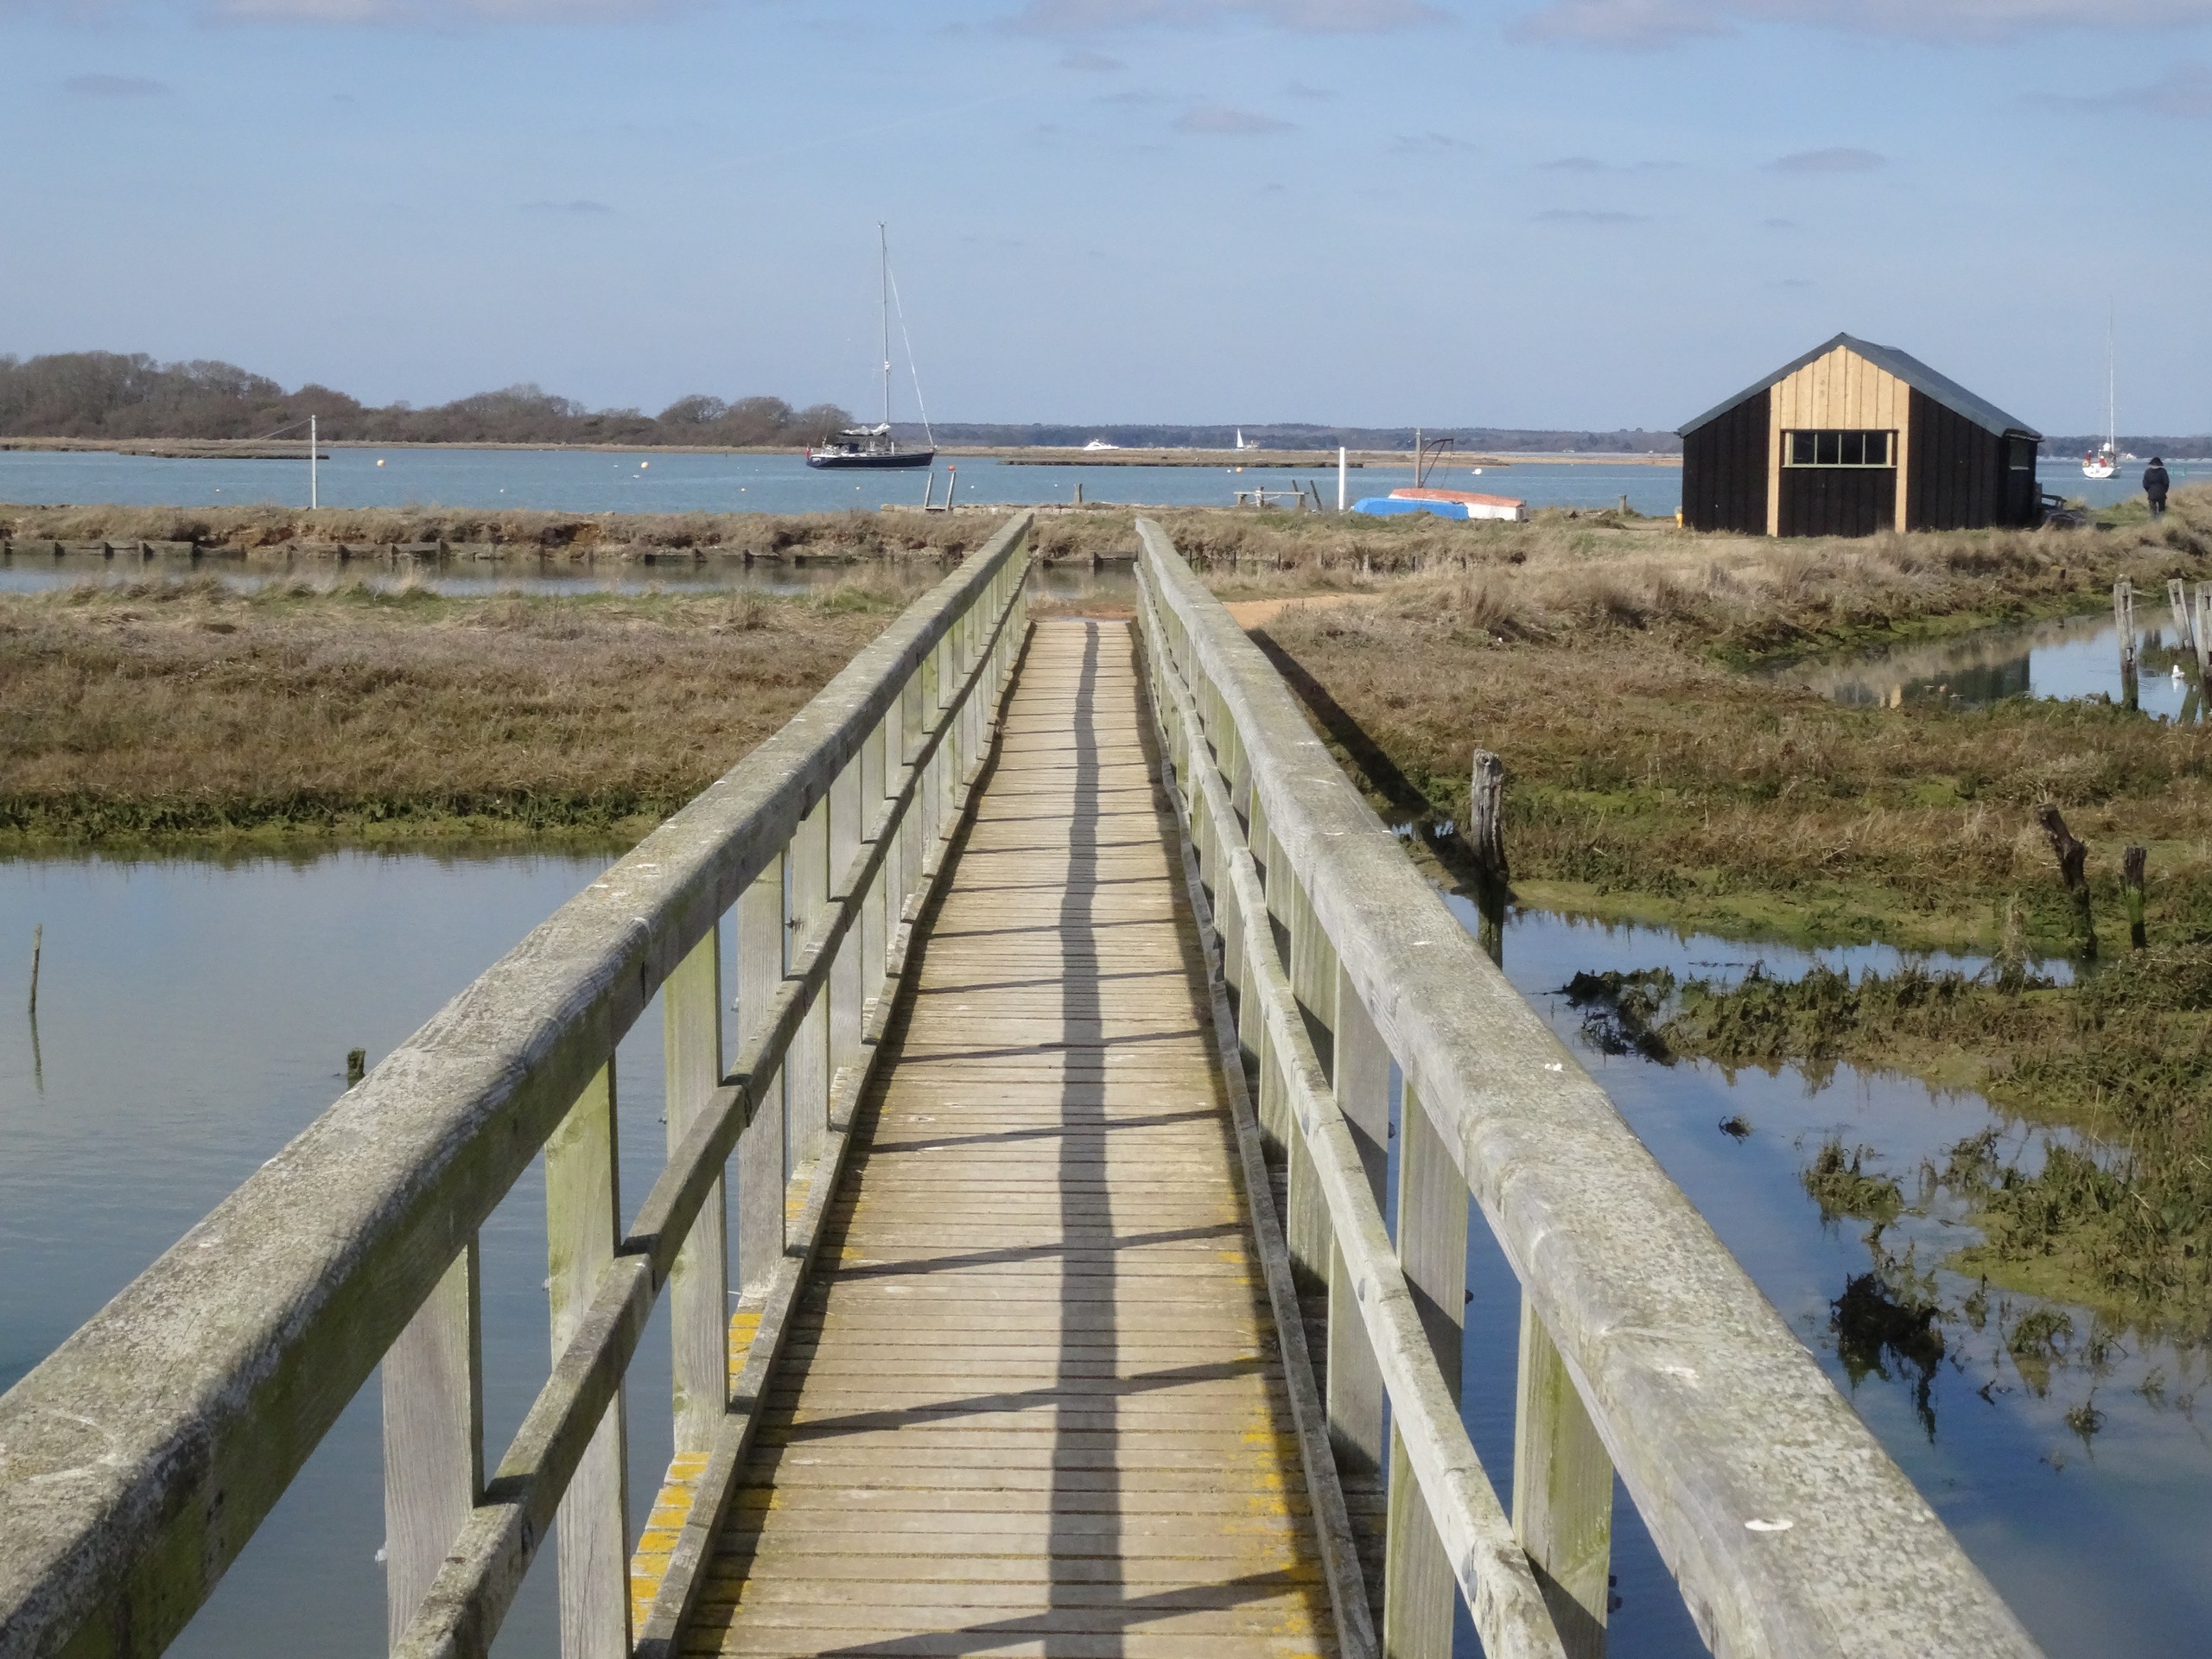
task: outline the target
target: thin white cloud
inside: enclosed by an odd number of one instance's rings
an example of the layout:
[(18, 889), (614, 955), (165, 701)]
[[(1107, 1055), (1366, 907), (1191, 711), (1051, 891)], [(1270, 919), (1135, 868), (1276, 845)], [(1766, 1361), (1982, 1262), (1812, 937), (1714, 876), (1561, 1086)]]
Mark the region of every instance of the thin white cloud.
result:
[(1554, 208), (1544, 211), (1533, 216), (1536, 222), (1613, 226), (1644, 222), (1648, 215), (1614, 210), (1566, 209)]
[(2048, 94), (2037, 100), (2052, 106), (2088, 113), (2133, 111), (2188, 118), (2212, 119), (2212, 66), (2193, 62), (2177, 65), (2156, 80), (2145, 84), (2088, 94)]
[(200, 9), (210, 17), (226, 22), (353, 25), (387, 23), (440, 25), (463, 22), (519, 25), (626, 22), (653, 19), (689, 9), (689, 0), (210, 0)]
[(1835, 174), (1867, 172), (1881, 169), (1888, 165), (1887, 158), (1874, 151), (1849, 146), (1837, 146), (1797, 152), (1782, 156), (1770, 164), (1773, 170), (1796, 174)]
[(1251, 22), (1295, 32), (1331, 33), (1377, 33), (1444, 22), (1449, 15), (1425, 0), (1027, 0), (1010, 21), (1018, 29), (1043, 33), (1081, 33), (1150, 26), (1187, 27), (1228, 22)]
[(1418, 134), (1401, 134), (1395, 137), (1389, 146), (1389, 153), (1400, 155), (1418, 154), (1439, 154), (1476, 151), (1478, 147), (1471, 142), (1447, 134), (1432, 130)]
[(2212, 7), (2204, 0), (2101, 0), (2092, 6), (2075, 0), (1853, 0), (1840, 5), (1834, 0), (1543, 0), (1515, 25), (1514, 33), (1527, 38), (1619, 49), (1650, 49), (1762, 23), (1802, 23), (1847, 32), (1927, 40), (1987, 41), (2068, 29), (2146, 29), (2212, 23)]
[(1683, 163), (1665, 160), (1648, 160), (1631, 164), (1607, 162), (1585, 155), (1573, 155), (1536, 163), (1538, 169), (1592, 175), (1606, 174), (1643, 173), (1681, 170)]
[(1122, 60), (1088, 48), (1071, 51), (1060, 60), (1060, 67), (1074, 72), (1090, 73), (1109, 73), (1123, 70), (1127, 66)]
[(610, 205), (591, 199), (576, 198), (565, 200), (542, 200), (522, 203), (522, 211), (528, 213), (584, 216), (611, 215), (616, 211)]
[(165, 96), (173, 90), (168, 85), (157, 79), (139, 76), (89, 73), (72, 77), (64, 83), (65, 89), (74, 95), (98, 99), (128, 99)]
[(1201, 105), (1188, 110), (1173, 124), (1177, 131), (1187, 134), (1211, 136), (1255, 136), (1290, 130), (1292, 124), (1263, 114), (1222, 105)]

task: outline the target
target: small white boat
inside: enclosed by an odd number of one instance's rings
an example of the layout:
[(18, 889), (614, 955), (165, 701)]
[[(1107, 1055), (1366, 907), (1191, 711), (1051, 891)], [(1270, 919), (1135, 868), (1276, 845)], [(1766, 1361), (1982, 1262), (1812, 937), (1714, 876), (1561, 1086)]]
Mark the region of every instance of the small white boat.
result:
[(2119, 454), (2116, 441), (2115, 384), (2112, 327), (2108, 319), (2107, 339), (2107, 435), (2105, 443), (2085, 455), (2082, 464), (2083, 477), (2092, 480), (2108, 480), (2116, 476), (2119, 469)]

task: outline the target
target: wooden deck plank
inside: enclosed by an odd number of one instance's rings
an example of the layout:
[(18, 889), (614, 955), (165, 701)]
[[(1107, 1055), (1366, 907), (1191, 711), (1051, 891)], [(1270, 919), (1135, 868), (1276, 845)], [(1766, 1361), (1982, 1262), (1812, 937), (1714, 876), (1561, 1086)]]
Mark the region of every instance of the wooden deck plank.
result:
[(1001, 729), (999, 753), (923, 950), (918, 981), (861, 1127), (847, 1188), (830, 1206), (818, 1280), (804, 1298), (683, 1650), (686, 1654), (1100, 1655), (1102, 1659), (1317, 1659), (1335, 1650), (1287, 1401), (1236, 1167), (1173, 832), (1147, 751), (1132, 640), (1125, 624), (1070, 620), (1039, 623)]

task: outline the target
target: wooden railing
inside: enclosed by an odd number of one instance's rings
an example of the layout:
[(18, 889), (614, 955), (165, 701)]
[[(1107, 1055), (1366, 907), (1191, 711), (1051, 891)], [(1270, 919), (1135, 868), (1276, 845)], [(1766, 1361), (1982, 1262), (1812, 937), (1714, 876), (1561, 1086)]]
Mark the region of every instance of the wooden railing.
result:
[[(846, 1127), (903, 970), (911, 924), (931, 891), (989, 740), (1025, 628), (1029, 518), (1021, 515), (876, 639), (788, 725), (562, 908), (449, 1004), (0, 1400), (0, 1656), (156, 1654), (184, 1626), (351, 1399), (383, 1362), (389, 1603), (394, 1650), (416, 1658), (484, 1653), (556, 1515), (563, 1651), (572, 1659), (671, 1652), (729, 1494), (844, 1148)], [(496, 1469), (485, 1476), (476, 1233), (543, 1149), (555, 1359), (550, 1379)], [(641, 1629), (632, 1630), (623, 1376), (664, 1287), (672, 1311), (675, 1446), (692, 1498)], [(665, 1012), (668, 1162), (626, 1231), (615, 1180), (615, 1046), (659, 991)], [(739, 1052), (722, 1054), (721, 931), (734, 912)], [(758, 1320), (734, 1379), (724, 1181), (734, 1181), (739, 1338)]]
[[(1606, 1097), (1481, 951), (1344, 776), (1274, 671), (1154, 525), (1140, 519), (1140, 620), (1149, 688), (1228, 1016), (1224, 1061), (1256, 1092), (1262, 1136), (1287, 1170), (1286, 1240), (1295, 1273), (1326, 1308), (1316, 1368), (1325, 1371), (1328, 1433), (1346, 1479), (1388, 1478), (1382, 1630), (1344, 1620), (1347, 1656), (1446, 1659), (1461, 1599), (1491, 1657), (1601, 1654), (1607, 1617), (1612, 1493), (1618, 1470), (1707, 1642), (1721, 1656), (2029, 1656), (2037, 1650), (2014, 1617)], [(1462, 1424), (1460, 1374), (1471, 1194), (1520, 1281), (1522, 1308), (1511, 1508), (1501, 1502)], [(1395, 1231), (1385, 1226), (1385, 1180), (1395, 1133)], [(1393, 1071), (1403, 1078), (1394, 1129)]]

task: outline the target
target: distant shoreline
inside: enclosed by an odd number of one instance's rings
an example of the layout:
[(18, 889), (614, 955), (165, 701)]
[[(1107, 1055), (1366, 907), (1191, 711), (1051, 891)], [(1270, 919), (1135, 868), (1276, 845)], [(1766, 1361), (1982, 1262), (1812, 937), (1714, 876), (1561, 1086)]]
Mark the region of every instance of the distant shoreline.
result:
[[(1154, 449), (1096, 450), (1009, 446), (947, 446), (938, 448), (940, 460), (993, 459), (1007, 465), (1121, 467), (1173, 466), (1314, 469), (1336, 466), (1335, 451)], [(121, 454), (155, 459), (206, 460), (305, 460), (306, 440), (273, 444), (265, 440), (175, 439), (114, 439), (0, 437), (0, 452)], [(790, 446), (724, 446), (659, 444), (339, 440), (324, 439), (320, 448), (390, 452), (420, 450), (566, 451), (645, 454), (799, 454)], [(1681, 455), (1652, 453), (1529, 452), (1457, 454), (1433, 464), (1450, 467), (1535, 465), (1681, 467)], [(1348, 451), (1348, 464), (1354, 467), (1412, 467), (1412, 451)]]

